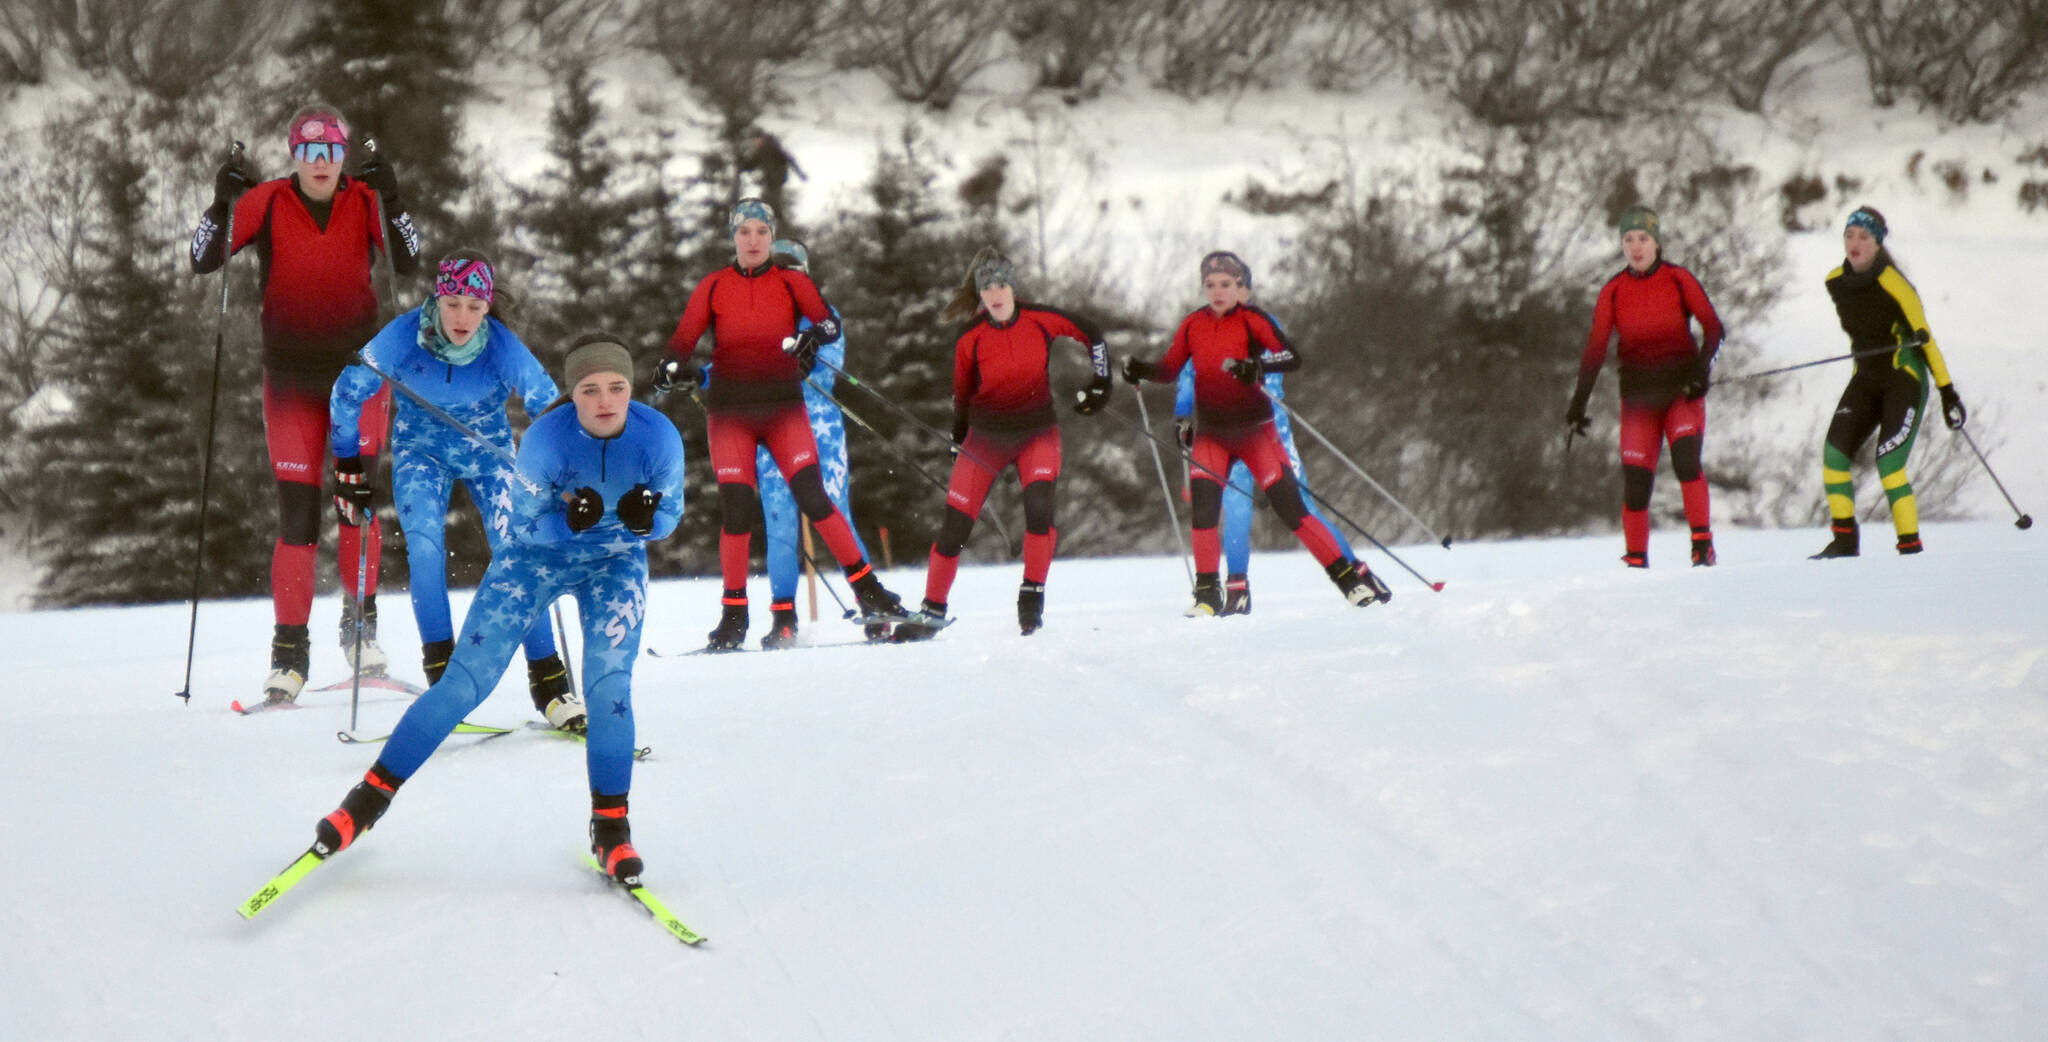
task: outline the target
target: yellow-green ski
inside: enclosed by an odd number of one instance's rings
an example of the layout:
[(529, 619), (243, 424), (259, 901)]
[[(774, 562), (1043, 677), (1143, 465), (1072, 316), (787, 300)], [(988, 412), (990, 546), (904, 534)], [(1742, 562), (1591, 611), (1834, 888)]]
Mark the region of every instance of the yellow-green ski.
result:
[(623, 890), (640, 903), (649, 914), (665, 929), (678, 940), (692, 946), (702, 944), (706, 939), (681, 921), (654, 895), (643, 886), (627, 886), (612, 879), (595, 857), (585, 853), (585, 859), (587, 864), (607, 880), (611, 885)]
[(302, 879), (326, 859), (314, 849), (309, 849), (282, 872), (265, 884), (261, 889), (238, 908), (238, 913), (245, 919), (251, 919), (275, 899), (291, 889)]

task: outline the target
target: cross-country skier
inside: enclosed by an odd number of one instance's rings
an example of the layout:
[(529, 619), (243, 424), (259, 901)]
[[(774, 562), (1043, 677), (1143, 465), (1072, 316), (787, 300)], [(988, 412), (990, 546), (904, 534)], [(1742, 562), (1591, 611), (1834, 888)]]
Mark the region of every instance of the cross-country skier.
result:
[[(390, 322), (362, 351), (369, 365), (351, 365), (336, 383), (330, 405), (338, 506), (346, 522), (371, 510), (371, 479), (356, 451), (363, 404), (386, 390), (376, 367), (510, 455), (514, 443), (506, 412), (507, 396), (519, 396), (529, 416), (538, 416), (556, 397), (558, 390), (534, 355), (498, 317), (507, 299), (494, 264), (482, 251), (464, 247), (438, 261), (434, 297)], [(514, 477), (500, 457), (403, 394), (396, 401), (392, 441), (392, 497), (405, 538), (413, 610), (422, 644), (422, 666), (429, 684), (440, 680), (455, 646), (446, 583), (446, 519), (453, 483), (462, 480), (481, 516), (487, 541), (495, 554), (513, 523)], [(581, 730), (585, 709), (569, 684), (547, 615), (537, 618), (525, 638), (530, 693), (536, 708), (558, 729)]]
[(1857, 357), (1824, 439), (1822, 468), (1833, 538), (1813, 559), (1858, 556), (1859, 542), (1851, 467), (1853, 456), (1874, 431), (1879, 437), (1876, 460), (1880, 481), (1888, 497), (1900, 555), (1921, 553), (1916, 500), (1905, 466), (1925, 414), (1930, 375), (1939, 393), (1944, 421), (1951, 430), (1961, 429), (1968, 418), (1929, 326), (1919, 296), (1884, 243), (1889, 230), (1881, 212), (1864, 205), (1850, 214), (1844, 232), (1845, 262), (1827, 275), (1826, 287)]
[(746, 587), (756, 490), (755, 452), (764, 445), (789, 483), (794, 499), (843, 568), (860, 610), (871, 622), (902, 618), (901, 600), (881, 585), (848, 523), (825, 491), (817, 448), (804, 405), (801, 379), (813, 369), (820, 349), (840, 336), (839, 323), (807, 274), (772, 263), (775, 213), (761, 200), (741, 199), (728, 216), (737, 260), (705, 276), (694, 288), (657, 372), (657, 388), (692, 392), (703, 383), (703, 369), (689, 360), (699, 338), (708, 331), (713, 337), (711, 360), (719, 378), (706, 389), (708, 443), (719, 491), (722, 524), (719, 555), (724, 586), (721, 620), (708, 636), (708, 649), (733, 651), (744, 644), (749, 619)]
[[(794, 600), (800, 575), (801, 534), (798, 508), (794, 494), (765, 445), (756, 449), (755, 466), (766, 536), (766, 560), (771, 592), (771, 626), (761, 640), (761, 648), (771, 650), (793, 647), (800, 626)], [(841, 322), (839, 335), (818, 348), (818, 359), (829, 364), (813, 369), (804, 380), (802, 395), (811, 431), (816, 441), (823, 485), (829, 498), (847, 522), (864, 557), (867, 551), (851, 521), (850, 482), (843, 414), (831, 391), (839, 369), (844, 368), (846, 341), (843, 321), (836, 308), (831, 308), (833, 320)], [(800, 240), (776, 239), (770, 248), (773, 263), (811, 275), (807, 248)], [(866, 629), (871, 640), (887, 636), (888, 624), (874, 623)], [(813, 324), (805, 317), (798, 322), (799, 332)]]
[(1217, 530), (1223, 493), (1221, 481), (1233, 461), (1243, 460), (1279, 518), (1323, 567), (1340, 592), (1354, 605), (1365, 606), (1391, 598), (1391, 591), (1370, 569), (1346, 559), (1340, 541), (1325, 523), (1309, 513), (1275, 429), (1273, 404), (1254, 387), (1266, 373), (1298, 370), (1302, 359), (1270, 316), (1239, 301), (1248, 267), (1232, 253), (1216, 252), (1204, 257), (1199, 268), (1206, 305), (1183, 318), (1162, 361), (1125, 358), (1121, 375), (1129, 383), (1174, 381), (1184, 365), (1194, 367), (1196, 425), (1192, 446), (1192, 537), (1197, 573), (1189, 615), (1215, 615), (1224, 608), (1218, 572), (1222, 548)]
[[(1234, 462), (1228, 473), (1230, 487), (1222, 502), (1222, 541), (1226, 572), (1224, 605), (1219, 615), (1249, 614), (1252, 605), (1248, 578), (1254, 486), (1248, 469), (1242, 461)], [(1184, 449), (1192, 447), (1194, 427), (1194, 376), (1192, 368), (1184, 368), (1178, 378), (1175, 408), (1176, 435)], [(1305, 481), (1305, 471), (1291, 432), (1291, 421), (1287, 411), (1276, 404), (1272, 411), (1276, 431), (1297, 481)], [(1339, 529), (1320, 511), (1312, 497), (1304, 497), (1304, 505), (1310, 514), (1321, 520), (1337, 540), (1345, 558), (1356, 565), (1356, 554)], [(1278, 371), (1266, 373), (1262, 385), (1276, 398), (1284, 398), (1284, 375)], [(1236, 298), (1241, 306), (1249, 306), (1253, 274), (1239, 258), (1243, 281)], [(1278, 319), (1269, 312), (1263, 312), (1276, 329), (1284, 331)]]
[[(192, 270), (200, 275), (219, 269), (230, 253), (254, 245), (261, 261), (263, 292), (261, 312), (264, 423), (281, 519), (270, 575), (276, 625), (265, 699), (293, 699), (303, 686), (310, 664), (309, 626), (322, 507), (321, 485), (330, 426), (328, 411), (332, 385), (354, 353), (377, 332), (377, 302), (370, 277), (373, 258), (386, 242), (393, 269), (404, 275), (415, 271), (421, 248), (390, 163), (374, 157), (357, 179), (340, 172), (348, 149), (348, 127), (333, 108), (317, 104), (298, 111), (287, 127), (294, 172), (288, 177), (260, 183), (238, 151), (216, 173), (214, 198), (196, 229), (191, 248)], [(363, 586), (362, 671), (379, 673), (387, 662), (374, 637), (379, 529), (371, 518), (368, 580)], [(366, 472), (372, 472), (383, 434), (388, 395), (366, 402), (359, 450)], [(338, 557), (343, 588), (356, 595), (360, 528), (343, 524)], [(339, 639), (345, 656), (353, 656), (357, 645), (353, 615), (344, 608)], [(232, 244), (221, 234), (233, 206)]]
[(398, 788), (418, 770), (462, 718), (490, 694), (523, 637), (559, 595), (575, 594), (584, 626), (583, 662), (587, 701), (594, 710), (588, 721), (586, 763), (592, 802), (590, 833), (594, 853), (607, 872), (620, 882), (636, 885), (642, 862), (631, 845), (627, 811), (635, 742), (631, 682), (646, 606), (646, 543), (671, 534), (682, 512), (683, 447), (676, 429), (657, 409), (632, 401), (631, 356), (614, 335), (593, 332), (577, 339), (564, 366), (572, 409), (555, 408), (539, 417), (527, 431), (518, 455), (511, 538), (496, 551), (466, 617), (448, 668), (406, 711), (375, 763), (335, 810), (316, 824), (316, 852), (324, 857), (345, 849), (380, 819)]
[(1103, 336), (1095, 324), (1083, 317), (1016, 298), (1014, 264), (991, 247), (980, 251), (942, 316), (952, 321), (972, 318), (956, 339), (954, 365), (954, 460), (941, 530), (931, 549), (922, 609), (894, 631), (896, 641), (927, 639), (943, 625), (961, 553), (994, 480), (1013, 463), (1016, 467), (1025, 517), (1024, 570), (1017, 605), (1020, 632), (1029, 636), (1042, 626), (1045, 585), (1056, 544), (1055, 494), (1061, 463), (1061, 442), (1049, 377), (1052, 342), (1061, 338), (1075, 341), (1087, 350), (1091, 379), (1074, 401), (1075, 412), (1089, 416), (1107, 403), (1112, 387)]
[[(1648, 511), (1654, 473), (1663, 443), (1668, 440), (1691, 534), (1691, 564), (1710, 567), (1716, 560), (1711, 534), (1708, 486), (1702, 468), (1702, 447), (1711, 365), (1723, 337), (1723, 327), (1705, 291), (1689, 270), (1663, 260), (1660, 218), (1649, 208), (1635, 205), (1617, 219), (1625, 268), (1607, 281), (1597, 297), (1593, 323), (1582, 354), (1578, 381), (1567, 414), (1568, 436), (1585, 434), (1590, 424), (1585, 409), (1595, 381), (1607, 355), (1610, 337), (1619, 336), (1620, 449), (1623, 484), (1624, 564), (1645, 569), (1650, 525)], [(1695, 343), (1691, 323), (1701, 326), (1701, 340)]]

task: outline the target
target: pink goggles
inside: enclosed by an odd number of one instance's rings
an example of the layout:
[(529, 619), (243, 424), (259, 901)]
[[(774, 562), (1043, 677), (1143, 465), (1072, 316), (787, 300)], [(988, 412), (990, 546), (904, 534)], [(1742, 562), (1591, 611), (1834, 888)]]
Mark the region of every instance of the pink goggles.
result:
[(435, 286), (436, 296), (471, 296), (489, 303), (493, 297), (494, 274), (490, 265), (483, 260), (451, 259), (440, 263)]

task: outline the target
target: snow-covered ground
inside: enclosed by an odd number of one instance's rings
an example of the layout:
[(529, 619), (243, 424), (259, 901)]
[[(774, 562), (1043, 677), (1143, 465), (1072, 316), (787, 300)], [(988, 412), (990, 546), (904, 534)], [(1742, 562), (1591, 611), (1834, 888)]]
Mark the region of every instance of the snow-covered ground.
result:
[[(0, 645), (9, 669), (0, 780), (9, 796), (0, 1030), (9, 1039), (695, 1038), (729, 1040), (1424, 1040), (2035, 1040), (2048, 1017), (2048, 544), (2003, 522), (1928, 525), (1926, 555), (1811, 563), (1823, 532), (1723, 530), (1719, 568), (1684, 568), (1682, 534), (1659, 531), (1647, 573), (1621, 569), (1618, 537), (1399, 549), (1445, 592), (1434, 594), (1375, 552), (1398, 597), (1364, 612), (1345, 607), (1302, 552), (1260, 555), (1249, 618), (1183, 620), (1186, 574), (1173, 559), (1064, 560), (1054, 567), (1046, 631), (1020, 639), (1012, 621), (1015, 567), (965, 568), (951, 601), (962, 620), (929, 645), (641, 659), (637, 678), (639, 739), (656, 750), (637, 770), (632, 814), (649, 881), (711, 943), (683, 949), (579, 864), (588, 805), (578, 747), (537, 734), (451, 739), (401, 793), (383, 825), (251, 922), (233, 908), (298, 853), (374, 753), (333, 739), (348, 722), (346, 695), (307, 695), (306, 709), (242, 718), (226, 707), (259, 685), (270, 618), (266, 600), (204, 605), (191, 705), (178, 702), (187, 618), (182, 605), (8, 615)], [(697, 645), (717, 614), (711, 581), (658, 583), (651, 596), (647, 645), (674, 653)], [(531, 716), (518, 670), (473, 719), (512, 724)], [(408, 667), (417, 647), (405, 611), (385, 611), (386, 646)], [(376, 692), (362, 705), (361, 732), (386, 732), (404, 703)], [(316, 646), (315, 681), (334, 677), (339, 655)], [(831, 618), (806, 633), (846, 640), (855, 629)], [(890, 584), (914, 596), (922, 575), (899, 570)]]

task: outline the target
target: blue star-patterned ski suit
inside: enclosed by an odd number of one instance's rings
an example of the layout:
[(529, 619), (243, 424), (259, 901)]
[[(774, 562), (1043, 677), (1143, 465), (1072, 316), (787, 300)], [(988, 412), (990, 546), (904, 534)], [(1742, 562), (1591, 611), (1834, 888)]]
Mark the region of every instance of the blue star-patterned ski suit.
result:
[[(399, 393), (396, 404), (393, 438), (393, 499), (405, 538), (413, 610), (423, 644), (453, 639), (446, 576), (445, 527), (453, 481), (462, 480), (483, 518), (486, 538), (495, 556), (506, 535), (514, 499), (510, 471), (502, 460)], [(508, 395), (518, 394), (529, 416), (537, 416), (557, 395), (556, 386), (526, 346), (496, 316), (487, 316), (488, 340), (482, 354), (465, 364), (452, 365), (419, 346), (421, 310), (437, 306), (431, 298), (421, 308), (396, 317), (362, 351), (369, 361), (509, 453), (514, 445), (504, 406)], [(364, 365), (352, 365), (337, 380), (330, 400), (331, 440), (338, 456), (355, 456), (361, 406), (384, 382)], [(548, 619), (538, 619), (525, 639), (526, 657), (537, 661), (556, 652)]]
[[(843, 368), (846, 346), (843, 323), (836, 308), (832, 308), (833, 317), (841, 323), (842, 335), (819, 348), (820, 362), (807, 377), (803, 393), (812, 433), (817, 444), (820, 473), (827, 495), (847, 522), (864, 558), (868, 554), (854, 524), (849, 502), (850, 482), (843, 417), (839, 407), (830, 396), (838, 368)], [(771, 603), (793, 602), (800, 574), (799, 510), (786, 480), (765, 446), (757, 446), (757, 480), (764, 519), (767, 567), (770, 579)], [(800, 331), (813, 325), (807, 317), (797, 323)]]
[[(608, 796), (626, 795), (630, 787), (635, 740), (630, 683), (646, 609), (646, 542), (665, 538), (675, 530), (682, 512), (684, 460), (681, 438), (667, 417), (640, 402), (632, 402), (623, 432), (605, 440), (585, 432), (570, 404), (541, 416), (528, 430), (518, 456), (510, 539), (496, 552), (464, 621), (445, 675), (406, 710), (378, 762), (397, 778), (409, 778), (454, 728), (498, 683), (520, 638), (560, 595), (575, 594), (582, 620), (584, 697), (588, 713), (587, 766), (592, 793)], [(662, 494), (649, 535), (635, 535), (617, 518), (616, 503), (628, 490), (640, 484)], [(590, 486), (602, 497), (605, 512), (597, 524), (579, 533), (568, 528), (564, 494)]]
[[(1229, 576), (1248, 574), (1255, 484), (1245, 463), (1238, 461), (1231, 466), (1228, 476), (1231, 487), (1237, 491), (1223, 496), (1223, 543)], [(1300, 455), (1292, 438), (1290, 418), (1285, 410), (1276, 405), (1273, 409), (1275, 428), (1296, 480), (1304, 486), (1308, 484)], [(1192, 416), (1194, 403), (1194, 372), (1192, 365), (1183, 367), (1178, 381), (1175, 409), (1175, 417), (1186, 418)], [(1356, 561), (1356, 554), (1340, 529), (1321, 512), (1312, 496), (1303, 495), (1304, 505), (1310, 514), (1323, 522), (1335, 537), (1344, 558)], [(1277, 398), (1284, 398), (1283, 373), (1269, 373), (1264, 376), (1265, 387)]]

